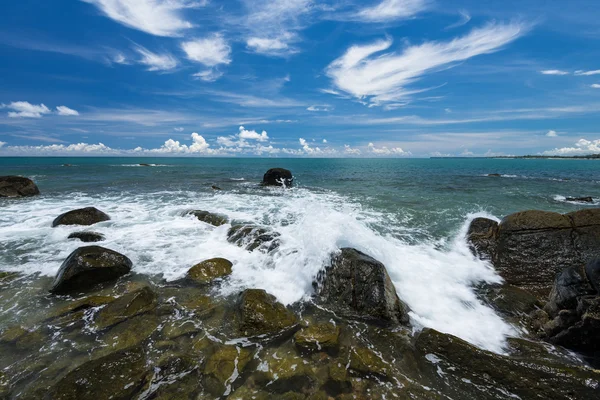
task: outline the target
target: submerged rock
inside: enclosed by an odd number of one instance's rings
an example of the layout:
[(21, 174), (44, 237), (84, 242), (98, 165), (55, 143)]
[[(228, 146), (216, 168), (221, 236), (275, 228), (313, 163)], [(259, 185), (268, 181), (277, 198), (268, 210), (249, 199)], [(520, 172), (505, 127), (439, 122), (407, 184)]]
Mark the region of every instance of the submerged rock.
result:
[(295, 354), (295, 352), (274, 350), (268, 352), (263, 358), (263, 363), (255, 375), (256, 382), (264, 386), (267, 390), (278, 394), (277, 398), (304, 398), (303, 393), (309, 392), (317, 380), (309, 365), (305, 364), (303, 359)]
[(80, 209), (74, 210), (64, 213), (60, 215), (53, 221), (52, 226), (55, 227), (61, 225), (92, 225), (101, 222), (110, 220), (109, 216), (103, 212), (94, 207), (88, 207)]
[(190, 279), (201, 284), (207, 284), (216, 279), (224, 277), (231, 274), (233, 265), (229, 260), (222, 258), (215, 258), (206, 260), (194, 266), (188, 271), (187, 276)]
[(247, 365), (251, 360), (252, 352), (245, 348), (234, 346), (220, 346), (207, 360), (203, 371), (205, 388), (216, 397), (229, 395), (232, 391), (232, 386), (237, 378), (244, 370)]
[(99, 311), (95, 318), (95, 327), (101, 330), (126, 320), (134, 316), (153, 310), (157, 307), (157, 296), (149, 287), (145, 287), (139, 290), (122, 296), (111, 302)]
[(9, 197), (13, 198), (22, 197), (28, 197), (33, 196), (41, 194), (40, 193), (39, 189), (31, 179), (25, 177), (15, 176), (0, 176), (0, 197)]
[(293, 176), (290, 170), (280, 168), (274, 168), (268, 170), (264, 175), (263, 179), (262, 184), (268, 186), (281, 186), (288, 187), (292, 186), (293, 182)]
[(115, 280), (121, 276), (129, 273), (132, 267), (132, 261), (125, 256), (112, 250), (97, 246), (88, 246), (79, 248), (72, 253), (63, 263), (59, 269), (50, 292), (57, 294), (62, 294), (89, 289), (99, 283)]
[(491, 173), (486, 176), (490, 177), (501, 177), (502, 175), (498, 173)]
[(95, 232), (74, 232), (74, 233), (69, 234), (68, 239), (78, 239), (83, 242), (97, 242), (105, 240), (105, 236), (102, 234)]
[(221, 188), (215, 185), (212, 185), (211, 188), (216, 191), (218, 191), (222, 190)]
[(353, 347), (350, 351), (350, 361), (349, 368), (360, 375), (380, 377), (384, 378), (388, 376), (390, 367), (383, 361), (381, 356), (376, 354), (370, 349), (362, 347)]
[(276, 250), (279, 246), (279, 242), (278, 238), (281, 234), (253, 225), (233, 225), (228, 232), (228, 241), (246, 249), (247, 250), (252, 251), (259, 249), (260, 251), (269, 252)]
[(225, 224), (229, 222), (228, 217), (221, 214), (212, 213), (207, 211), (199, 210), (186, 211), (186, 215), (193, 215), (199, 220), (208, 224), (215, 226), (220, 226)]
[(335, 352), (339, 346), (339, 337), (341, 329), (332, 323), (323, 323), (319, 324), (311, 325), (310, 326), (302, 329), (294, 335), (294, 343), (299, 350), (304, 353), (311, 353), (320, 351), (329, 352)]
[(241, 293), (237, 307), (239, 322), (239, 332), (246, 336), (272, 335), (287, 331), (293, 328), (297, 325), (297, 318), (293, 312), (277, 301), (275, 297), (260, 289), (247, 289)]
[(398, 297), (394, 286), (384, 265), (371, 257), (357, 250), (350, 248), (343, 248), (339, 254), (332, 257), (332, 265), (324, 271), (317, 289), (317, 300), (322, 303), (347, 316), (374, 322), (391, 323), (408, 323), (408, 308)]

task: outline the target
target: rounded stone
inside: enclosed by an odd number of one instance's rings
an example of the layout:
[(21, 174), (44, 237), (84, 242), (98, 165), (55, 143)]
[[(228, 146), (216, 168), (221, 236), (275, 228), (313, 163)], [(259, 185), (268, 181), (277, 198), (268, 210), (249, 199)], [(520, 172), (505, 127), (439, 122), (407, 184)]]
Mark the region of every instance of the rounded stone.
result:
[(281, 186), (290, 187), (293, 183), (293, 176), (290, 170), (280, 168), (274, 168), (270, 169), (264, 174), (262, 184), (268, 186)]
[(33, 196), (41, 194), (40, 193), (39, 189), (31, 179), (25, 177), (15, 176), (0, 176), (0, 197), (10, 197), (14, 198), (19, 197), (26, 197)]
[(200, 284), (206, 284), (218, 278), (221, 278), (231, 274), (233, 265), (229, 260), (222, 258), (215, 258), (206, 260), (192, 267), (188, 272), (187, 277)]
[(94, 207), (87, 207), (80, 209), (74, 210), (61, 214), (53, 221), (52, 226), (55, 227), (61, 225), (92, 225), (101, 222), (110, 220), (109, 216), (103, 212)]

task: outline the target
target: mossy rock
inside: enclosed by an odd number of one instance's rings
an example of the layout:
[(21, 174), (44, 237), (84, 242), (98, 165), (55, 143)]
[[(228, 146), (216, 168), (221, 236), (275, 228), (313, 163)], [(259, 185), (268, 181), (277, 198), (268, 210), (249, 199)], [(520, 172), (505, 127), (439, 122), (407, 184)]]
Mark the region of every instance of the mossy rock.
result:
[(347, 368), (347, 360), (336, 359), (328, 364), (328, 378), (323, 387), (326, 392), (333, 395), (337, 395), (350, 392), (352, 389), (352, 385)]
[(370, 349), (362, 347), (354, 347), (350, 349), (350, 364), (349, 368), (353, 371), (361, 375), (369, 377), (370, 376), (386, 378), (390, 375), (390, 366), (385, 363), (380, 356)]
[(61, 225), (87, 225), (87, 226), (110, 220), (110, 216), (94, 207), (87, 207), (80, 209), (74, 210), (61, 214), (53, 221), (52, 226), (55, 227)]
[(20, 277), (20, 275), (18, 272), (0, 271), (0, 283), (8, 283)]
[(285, 352), (274, 349), (265, 355), (261, 364), (255, 374), (257, 382), (264, 386), (265, 390), (281, 394), (288, 392), (305, 393), (311, 391), (317, 381), (316, 377), (310, 366), (305, 361), (302, 357), (297, 356), (293, 350)]
[[(104, 334), (102, 338), (107, 345), (107, 349), (112, 351), (117, 350), (124, 349), (136, 346), (148, 339), (158, 327), (160, 323), (159, 318), (153, 315), (144, 314), (129, 319), (115, 326)], [(103, 353), (106, 349), (101, 349), (99, 353)]]
[(105, 307), (98, 312), (94, 321), (95, 327), (101, 330), (126, 320), (134, 316), (154, 310), (157, 306), (157, 295), (148, 287), (145, 287), (135, 292), (124, 295), (111, 302)]
[(301, 352), (310, 353), (321, 351), (330, 352), (335, 352), (339, 345), (339, 337), (341, 329), (332, 323), (323, 323), (319, 324), (311, 325), (309, 327), (299, 330), (294, 336), (294, 341), (296, 346)]
[(140, 346), (131, 349), (115, 352), (103, 357), (87, 362), (71, 371), (50, 388), (48, 397), (54, 400), (77, 400), (84, 399), (109, 400), (132, 399), (145, 386), (149, 372), (144, 351)]
[(194, 399), (193, 394), (199, 391), (200, 387), (200, 380), (197, 373), (197, 363), (195, 359), (184, 354), (173, 352), (168, 352), (162, 354), (155, 364), (155, 371), (150, 386), (157, 389), (148, 395), (149, 398), (167, 400)]
[(48, 320), (56, 318), (80, 311), (92, 308), (103, 306), (115, 300), (114, 296), (98, 296), (94, 295), (70, 302), (63, 306), (53, 311), (49, 314)]
[(191, 211), (187, 211), (186, 215), (193, 215), (199, 220), (208, 224), (215, 226), (221, 226), (229, 222), (227, 216), (220, 214), (212, 213), (207, 211), (199, 210), (195, 210)]
[(260, 289), (248, 289), (241, 293), (238, 304), (239, 332), (245, 336), (271, 335), (283, 332), (291, 329), (297, 326), (297, 317), (293, 312), (277, 301), (275, 297)]
[(230, 261), (223, 258), (213, 258), (202, 262), (193, 266), (187, 273), (187, 277), (197, 283), (202, 284), (207, 284), (218, 278), (222, 278), (231, 274), (233, 265)]
[(207, 360), (203, 370), (204, 380), (203, 380), (205, 389), (214, 396), (225, 396), (233, 392), (233, 385), (235, 381), (243, 372), (245, 368), (252, 358), (252, 352), (245, 348), (227, 345), (218, 348)]
[(162, 336), (167, 340), (174, 339), (180, 336), (187, 335), (192, 335), (198, 333), (201, 329), (198, 324), (191, 320), (174, 320), (166, 323), (162, 329)]
[(246, 386), (242, 386), (237, 389), (234, 393), (227, 397), (228, 400), (272, 400), (272, 396), (267, 392), (254, 388), (250, 388)]
[(178, 303), (185, 309), (190, 311), (199, 316), (208, 316), (216, 307), (212, 300), (211, 296), (202, 295), (187, 300), (181, 301)]
[(24, 350), (38, 348), (42, 346), (47, 339), (45, 335), (38, 330), (28, 330), (21, 326), (14, 326), (4, 330), (0, 336), (0, 343), (15, 345), (17, 349)]

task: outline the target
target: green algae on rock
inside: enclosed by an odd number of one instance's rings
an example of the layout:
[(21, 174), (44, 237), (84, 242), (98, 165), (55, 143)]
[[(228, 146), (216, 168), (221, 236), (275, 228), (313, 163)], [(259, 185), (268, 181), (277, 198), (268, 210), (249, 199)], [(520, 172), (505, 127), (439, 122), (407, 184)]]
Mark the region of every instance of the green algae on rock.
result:
[(87, 226), (110, 220), (110, 216), (94, 207), (87, 207), (80, 209), (74, 210), (61, 214), (53, 221), (52, 226), (55, 227), (62, 225), (82, 225)]
[(207, 284), (218, 278), (222, 278), (231, 274), (233, 265), (230, 261), (223, 258), (215, 258), (203, 261), (193, 266), (187, 273), (187, 277), (197, 283), (202, 284)]
[(111, 302), (105, 307), (98, 312), (94, 320), (94, 325), (97, 329), (101, 330), (126, 320), (134, 316), (153, 310), (157, 307), (157, 295), (148, 287), (143, 287), (142, 289), (122, 296)]
[(233, 391), (232, 386), (238, 377), (242, 374), (252, 357), (252, 352), (246, 348), (228, 345), (219, 347), (215, 351), (207, 360), (203, 370), (204, 379), (203, 381), (206, 389), (215, 396), (227, 396)]
[(238, 305), (239, 330), (242, 334), (247, 336), (268, 335), (273, 335), (291, 329), (297, 325), (297, 318), (293, 312), (277, 301), (275, 297), (260, 289), (248, 289), (240, 294)]
[(314, 324), (300, 330), (294, 336), (294, 341), (297, 348), (302, 352), (310, 353), (319, 351), (332, 352), (338, 349), (339, 343), (340, 327), (329, 322), (327, 323)]

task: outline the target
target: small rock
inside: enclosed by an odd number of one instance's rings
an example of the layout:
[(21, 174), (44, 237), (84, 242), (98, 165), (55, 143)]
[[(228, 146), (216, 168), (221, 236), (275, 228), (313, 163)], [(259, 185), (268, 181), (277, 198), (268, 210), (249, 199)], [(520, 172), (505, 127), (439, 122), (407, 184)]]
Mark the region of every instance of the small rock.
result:
[(290, 170), (280, 168), (273, 168), (266, 172), (263, 178), (262, 184), (266, 186), (278, 186), (291, 187), (293, 183), (293, 176)]
[(210, 187), (214, 190), (218, 191), (222, 190), (221, 188), (215, 185), (213, 185)]
[(269, 253), (275, 250), (279, 247), (279, 242), (278, 238), (281, 234), (253, 225), (233, 225), (228, 232), (228, 241), (244, 248), (249, 251), (257, 250)]
[(114, 280), (130, 272), (132, 265), (131, 260), (125, 256), (112, 250), (97, 246), (88, 246), (76, 249), (63, 263), (59, 269), (50, 292), (56, 294), (64, 294), (69, 292), (85, 290), (90, 288), (100, 283)]
[(223, 258), (215, 258), (206, 260), (192, 267), (188, 272), (187, 277), (196, 282), (202, 284), (207, 284), (218, 278), (221, 278), (231, 274), (233, 265), (230, 261)]
[(578, 202), (585, 203), (593, 203), (594, 201), (595, 200), (591, 197), (568, 197), (567, 196), (566, 201)]
[(489, 177), (501, 177), (502, 175), (498, 173), (492, 173), (487, 175)]
[(586, 265), (585, 270), (586, 277), (593, 289), (598, 294), (600, 294), (600, 258), (589, 261)]
[(223, 215), (200, 210), (187, 211), (185, 215), (193, 215), (199, 220), (208, 224), (215, 226), (220, 226), (228, 223), (229, 221), (227, 217)]
[(195, 334), (201, 330), (194, 321), (190, 320), (174, 320), (166, 323), (162, 330), (162, 335), (165, 339), (170, 340), (175, 339), (181, 336)]
[(105, 240), (105, 236), (99, 233), (95, 232), (74, 232), (74, 233), (69, 234), (68, 239), (78, 239), (83, 242), (97, 242)]
[(292, 392), (297, 393), (306, 393), (313, 387), (316, 380), (309, 366), (304, 363), (304, 359), (291, 352), (287, 352), (274, 350), (263, 357), (264, 363), (256, 374), (258, 382), (266, 386), (267, 390), (280, 394), (279, 398), (288, 398), (285, 396), (281, 396), (281, 394)]
[(17, 176), (0, 176), (0, 197), (9, 197), (13, 198), (20, 197), (28, 197), (37, 195), (41, 194), (38, 188), (32, 180), (28, 178)]
[(340, 327), (330, 323), (322, 323), (303, 328), (294, 335), (294, 341), (296, 346), (301, 352), (310, 353), (321, 351), (330, 352), (337, 350), (339, 343)]
[(140, 314), (153, 310), (157, 307), (157, 296), (149, 287), (145, 287), (137, 291), (124, 295), (111, 302), (99, 311), (95, 319), (95, 324), (96, 328), (101, 330)]
[(140, 163), (139, 166), (147, 167), (151, 167), (153, 165), (146, 163)]
[(116, 325), (107, 331), (102, 337), (106, 345), (105, 349), (101, 347), (100, 354), (102, 354), (128, 348), (142, 344), (145, 341), (156, 331), (160, 324), (158, 317), (150, 314), (142, 314), (126, 320)]
[(207, 390), (215, 396), (227, 396), (233, 391), (232, 388), (235, 378), (242, 374), (245, 368), (252, 358), (252, 352), (245, 348), (234, 346), (221, 346), (208, 358), (204, 370), (204, 385)]
[(269, 335), (275, 334), (292, 329), (297, 325), (297, 319), (294, 313), (277, 301), (275, 297), (263, 290), (255, 289), (248, 289), (241, 293), (237, 308), (239, 316), (239, 329), (242, 334), (246, 336)]
[(55, 227), (61, 225), (92, 225), (101, 222), (110, 220), (109, 216), (103, 212), (99, 210), (94, 207), (87, 207), (80, 209), (74, 210), (64, 213), (60, 215), (53, 221), (52, 226)]
[(362, 375), (370, 376), (370, 375), (382, 377), (385, 377), (389, 375), (389, 366), (382, 361), (381, 357), (369, 349), (361, 347), (353, 347), (350, 351), (350, 369)]

